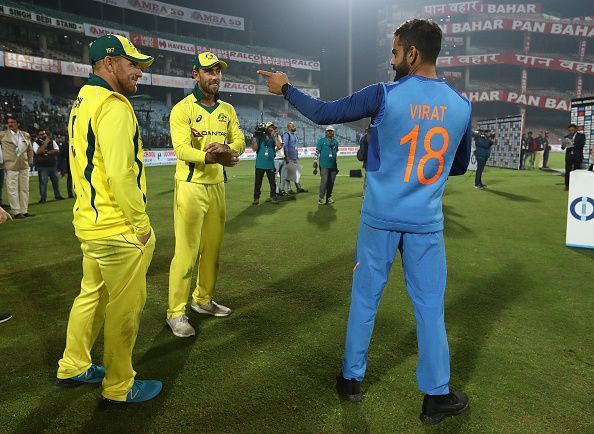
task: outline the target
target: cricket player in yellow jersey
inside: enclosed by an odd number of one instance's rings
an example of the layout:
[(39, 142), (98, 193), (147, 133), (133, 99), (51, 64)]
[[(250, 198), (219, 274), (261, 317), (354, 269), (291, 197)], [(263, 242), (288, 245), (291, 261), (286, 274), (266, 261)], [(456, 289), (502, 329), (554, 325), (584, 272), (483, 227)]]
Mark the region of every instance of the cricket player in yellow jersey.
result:
[(169, 288), (169, 308), (167, 312), (167, 323), (175, 336), (186, 337), (194, 335), (195, 331), (188, 321), (186, 314), (186, 306), (190, 292), (192, 271), (197, 262), (199, 267), (196, 287), (192, 295), (191, 309), (197, 312), (218, 316), (228, 316), (232, 310), (213, 301), (219, 263), (219, 254), (223, 238), (226, 214), (223, 166), (233, 166), (237, 164), (239, 155), (245, 150), (245, 137), (240, 129), (236, 112), (230, 104), (219, 100), (219, 87), (222, 76), (221, 72), (228, 65), (209, 52), (204, 52), (195, 57), (192, 74), (196, 82), (193, 92), (174, 106), (170, 116), (171, 137), (177, 158), (175, 178), (174, 211), (175, 253), (170, 267)]
[[(160, 393), (163, 384), (155, 380), (134, 380), (135, 372), (132, 367), (132, 354), (146, 297), (146, 275), (155, 247), (155, 239), (146, 210), (146, 184), (143, 163), (143, 148), (137, 119), (130, 103), (124, 95), (134, 94), (142, 74), (141, 69), (150, 66), (154, 59), (139, 52), (126, 38), (114, 34), (97, 38), (90, 46), (89, 55), (94, 69), (86, 84), (80, 91), (72, 108), (68, 125), (70, 138), (70, 165), (76, 193), (73, 222), (83, 255), (83, 275), (80, 293), (75, 300), (69, 318), (65, 352), (59, 363), (56, 384), (65, 387), (77, 386), (85, 383), (102, 383), (102, 402), (107, 403), (135, 403), (147, 401)], [(104, 367), (92, 363), (90, 352), (102, 326), (104, 330)]]

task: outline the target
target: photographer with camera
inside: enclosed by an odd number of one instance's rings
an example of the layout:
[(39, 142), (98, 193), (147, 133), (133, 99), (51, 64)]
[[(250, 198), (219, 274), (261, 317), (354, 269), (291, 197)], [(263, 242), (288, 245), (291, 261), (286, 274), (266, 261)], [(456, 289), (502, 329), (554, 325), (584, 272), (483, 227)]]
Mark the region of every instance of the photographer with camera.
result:
[(493, 139), (495, 138), (495, 134), (487, 130), (479, 130), (474, 134), (475, 144), (475, 149), (474, 153), (477, 161), (477, 169), (475, 173), (475, 188), (480, 189), (485, 189), (486, 185), (482, 183), (482, 174), (491, 153), (491, 148), (494, 144)]
[(48, 177), (51, 181), (55, 199), (58, 200), (64, 200), (59, 189), (59, 181), (57, 168), (58, 164), (58, 156), (60, 152), (59, 148), (56, 142), (49, 137), (44, 129), (39, 129), (36, 134), (37, 138), (33, 143), (34, 161), (38, 173), (40, 198), (39, 203), (45, 203), (47, 199), (47, 191)]
[(335, 180), (338, 173), (337, 164), (338, 141), (334, 137), (335, 129), (330, 124), (325, 131), (325, 137), (320, 138), (316, 147), (316, 160), (313, 162), (316, 169), (318, 158), (321, 178), (318, 205), (331, 204), (335, 202), (332, 196)]
[(270, 185), (270, 193), (271, 203), (277, 204), (278, 200), (276, 195), (275, 167), (274, 162), (276, 151), (282, 148), (282, 143), (279, 136), (277, 127), (270, 121), (265, 124), (258, 124), (254, 132), (254, 136), (252, 140), (252, 148), (257, 155), (256, 159), (255, 170), (254, 199), (252, 205), (258, 205), (261, 193), (261, 189), (264, 173), (267, 177)]

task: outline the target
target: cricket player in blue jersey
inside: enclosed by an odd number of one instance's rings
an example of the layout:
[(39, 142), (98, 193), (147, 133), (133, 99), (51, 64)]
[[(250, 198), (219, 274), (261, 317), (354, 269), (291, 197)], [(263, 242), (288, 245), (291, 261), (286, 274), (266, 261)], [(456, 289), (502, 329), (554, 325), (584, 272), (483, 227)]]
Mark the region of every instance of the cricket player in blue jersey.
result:
[(267, 78), (270, 93), (281, 94), (300, 112), (317, 124), (341, 123), (371, 117), (367, 166), (368, 185), (364, 199), (358, 236), (344, 358), (341, 372), (337, 377), (337, 389), (341, 397), (353, 401), (362, 400), (360, 385), (365, 373), (369, 346), (378, 305), (397, 251), (401, 253), (406, 286), (414, 306), (418, 346), (417, 376), (419, 389), (425, 393), (420, 418), (425, 423), (437, 423), (447, 417), (462, 413), (469, 407), (467, 394), (449, 388), (450, 375), (449, 352), (444, 319), (444, 296), (447, 272), (443, 230), (442, 196), (448, 176), (465, 174), (471, 151), (471, 104), (436, 76), (435, 63), (441, 47), (442, 32), (434, 22), (416, 18), (401, 25), (394, 34), (391, 64), (396, 73), (395, 82), (374, 84), (338, 101), (325, 102), (312, 98), (289, 84), (287, 76), (281, 72), (258, 71)]

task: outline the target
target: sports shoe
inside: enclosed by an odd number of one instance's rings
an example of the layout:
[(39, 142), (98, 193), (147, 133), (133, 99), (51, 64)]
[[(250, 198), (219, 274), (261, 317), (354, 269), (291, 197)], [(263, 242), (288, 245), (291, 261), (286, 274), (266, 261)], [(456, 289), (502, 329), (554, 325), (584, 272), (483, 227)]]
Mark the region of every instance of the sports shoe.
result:
[(0, 312), (0, 323), (6, 322), (7, 321), (11, 319), (12, 317), (11, 313), (6, 312), (2, 312), (1, 314)]
[(106, 398), (102, 396), (100, 401), (104, 404), (109, 405), (113, 404), (117, 405), (119, 404), (138, 403), (145, 402), (154, 398), (162, 391), (162, 385), (161, 381), (155, 380), (135, 380), (131, 388), (126, 395), (126, 401), (117, 401)]
[(103, 366), (92, 364), (85, 372), (77, 376), (65, 379), (56, 378), (55, 383), (56, 386), (67, 388), (80, 386), (84, 384), (94, 384), (101, 383), (105, 375), (105, 369)]
[(318, 201), (318, 205), (325, 205), (326, 203), (326, 201), (322, 198), (321, 197)]
[(34, 217), (34, 214), (28, 213), (24, 213), (23, 216), (26, 217)]
[(187, 337), (195, 335), (195, 329), (189, 324), (187, 315), (182, 315), (175, 318), (170, 318), (166, 319), (166, 321), (175, 336), (180, 337)]
[(297, 190), (298, 195), (300, 193), (304, 193), (308, 192), (308, 190), (303, 188), (299, 187)]
[(481, 190), (485, 188), (481, 185), (475, 185), (474, 188), (478, 189), (482, 189)]
[(280, 202), (277, 197), (272, 197), (270, 201), (273, 204), (279, 204)]
[(259, 205), (259, 201), (258, 199), (254, 199), (254, 202), (253, 200), (252, 205)]
[(194, 303), (191, 304), (191, 309), (198, 313), (210, 314), (216, 317), (224, 317), (228, 316), (232, 313), (231, 309), (225, 306), (218, 304), (212, 300), (208, 303), (203, 305), (198, 305)]
[(423, 400), (422, 411), (420, 415), (420, 420), (426, 424), (435, 424), (440, 422), (447, 417), (454, 416), (462, 413), (469, 408), (469, 400), (467, 395), (463, 392), (456, 392), (450, 388), (450, 393), (445, 395), (425, 395)]
[(349, 380), (345, 379), (343, 375), (341, 370), (336, 378), (336, 389), (338, 394), (342, 399), (347, 400), (353, 402), (360, 402), (362, 399), (362, 395), (360, 387), (361, 382), (353, 379)]
[(334, 204), (335, 202), (333, 198), (331, 197), (329, 197), (326, 202), (328, 204)]

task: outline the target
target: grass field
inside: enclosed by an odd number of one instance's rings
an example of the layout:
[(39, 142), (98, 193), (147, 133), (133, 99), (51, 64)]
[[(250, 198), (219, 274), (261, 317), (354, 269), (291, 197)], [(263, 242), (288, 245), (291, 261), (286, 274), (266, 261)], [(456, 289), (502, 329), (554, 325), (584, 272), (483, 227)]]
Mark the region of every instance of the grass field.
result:
[[(594, 252), (564, 247), (567, 198), (560, 176), (540, 171), (514, 171), (488, 168), (484, 175), (487, 191), (473, 189), (473, 173), (450, 179), (444, 199), (449, 272), (446, 299), (446, 318), (452, 363), (452, 385), (470, 394), (471, 412), (427, 429), (418, 420), (422, 396), (415, 383), (416, 341), (411, 303), (404, 288), (400, 263), (396, 261), (379, 309), (364, 387), (365, 399), (361, 406), (337, 401), (333, 379), (340, 365), (349, 302), (353, 255), (361, 202), (361, 180), (339, 175), (335, 188), (336, 206), (317, 206), (317, 179), (308, 171), (302, 182), (311, 191), (286, 204), (252, 206), (253, 162), (244, 162), (230, 171), (227, 187), (228, 219), (216, 300), (235, 309), (233, 316), (221, 320), (189, 314), (197, 338), (174, 338), (165, 324), (168, 272), (174, 244), (172, 228), (172, 167), (148, 168), (149, 210), (158, 243), (148, 278), (148, 297), (134, 354), (137, 379), (162, 379), (165, 388), (158, 398), (142, 405), (106, 410), (98, 409), (99, 386), (85, 386), (71, 390), (57, 389), (52, 382), (64, 346), (68, 313), (81, 279), (81, 254), (71, 226), (71, 200), (31, 206), (36, 217), (0, 226), (0, 310), (10, 310), (15, 317), (0, 326), (0, 432), (79, 432), (376, 433), (440, 432), (509, 433), (593, 433), (592, 393), (594, 389), (594, 348), (592, 313), (594, 309)], [(352, 158), (340, 159), (341, 175), (360, 165)], [(31, 180), (31, 203), (37, 202), (37, 180)], [(97, 341), (93, 360), (101, 362), (102, 340)]]

